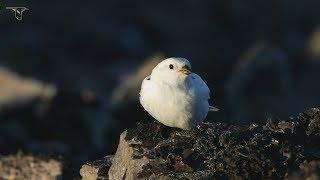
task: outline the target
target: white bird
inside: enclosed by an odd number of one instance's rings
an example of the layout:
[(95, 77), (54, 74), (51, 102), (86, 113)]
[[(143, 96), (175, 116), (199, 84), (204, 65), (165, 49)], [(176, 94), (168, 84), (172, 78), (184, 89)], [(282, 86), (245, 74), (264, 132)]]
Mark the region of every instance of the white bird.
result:
[(208, 101), (210, 97), (210, 90), (204, 81), (196, 74), (191, 72), (191, 64), (186, 58), (168, 58), (159, 63), (152, 71), (151, 75), (147, 76), (142, 83), (140, 93), (140, 102), (146, 111), (154, 118), (166, 126), (180, 128), (186, 130), (191, 129), (206, 118), (208, 111), (218, 111), (218, 109), (209, 105)]

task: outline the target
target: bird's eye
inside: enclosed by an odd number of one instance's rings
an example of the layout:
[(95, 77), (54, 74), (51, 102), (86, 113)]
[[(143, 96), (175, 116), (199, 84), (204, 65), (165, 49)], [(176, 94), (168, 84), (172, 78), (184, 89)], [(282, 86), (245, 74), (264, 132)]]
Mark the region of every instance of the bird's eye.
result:
[(170, 69), (173, 69), (174, 67), (171, 63), (169, 66)]

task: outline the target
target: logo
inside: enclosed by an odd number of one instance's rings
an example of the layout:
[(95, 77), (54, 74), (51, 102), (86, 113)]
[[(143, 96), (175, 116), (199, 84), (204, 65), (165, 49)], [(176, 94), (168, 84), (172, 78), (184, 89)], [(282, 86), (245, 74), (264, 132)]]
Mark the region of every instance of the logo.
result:
[(13, 11), (14, 11), (15, 14), (15, 18), (20, 21), (23, 19), (23, 12), (29, 10), (28, 8), (24, 7), (7, 7), (5, 8)]

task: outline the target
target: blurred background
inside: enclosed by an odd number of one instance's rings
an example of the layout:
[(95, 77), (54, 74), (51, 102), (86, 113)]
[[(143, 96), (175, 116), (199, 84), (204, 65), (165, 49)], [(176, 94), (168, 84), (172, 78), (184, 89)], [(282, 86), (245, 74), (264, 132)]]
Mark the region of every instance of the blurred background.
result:
[[(138, 103), (140, 85), (143, 78), (148, 75), (156, 64), (167, 57), (184, 57), (190, 60), (194, 71), (206, 81), (212, 92), (212, 102), (222, 111), (209, 114), (207, 121), (239, 123), (264, 122), (268, 117), (287, 118), (309, 108), (320, 105), (320, 0), (299, 1), (295, 0), (248, 0), (244, 1), (226, 0), (181, 1), (175, 2), (166, 0), (149, 2), (143, 1), (132, 1), (98, 0), (83, 2), (74, 0), (66, 1), (15, 1), (1, 1), (0, 8), (0, 154), (15, 154), (19, 150), (32, 154), (59, 155), (77, 172), (83, 163), (115, 152), (119, 136), (121, 132), (140, 123), (154, 121)], [(24, 6), (30, 9), (24, 12), (22, 21), (15, 20), (13, 11), (4, 9), (8, 6)]]

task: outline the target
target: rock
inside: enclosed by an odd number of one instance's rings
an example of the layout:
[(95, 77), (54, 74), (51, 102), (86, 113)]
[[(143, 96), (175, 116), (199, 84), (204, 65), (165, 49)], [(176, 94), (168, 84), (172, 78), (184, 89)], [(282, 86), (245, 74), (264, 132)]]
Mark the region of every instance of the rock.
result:
[(82, 167), (80, 170), (80, 174), (83, 180), (94, 180), (99, 178), (100, 179), (108, 179), (107, 174), (108, 171), (111, 165), (113, 157), (113, 155), (109, 155), (111, 156), (107, 156), (99, 160), (94, 161), (93, 163), (88, 163), (82, 166)]
[(10, 180), (17, 179), (28, 179), (32, 180), (43, 179), (47, 180), (60, 179), (62, 175), (62, 163), (58, 161), (53, 159), (49, 159), (45, 160), (29, 155), (25, 155), (21, 153), (16, 154), (18, 155), (12, 155), (4, 156), (0, 157), (0, 179), (6, 179)]
[(289, 69), (289, 63), (286, 52), (270, 43), (264, 42), (260, 42), (255, 44), (250, 48), (239, 58), (238, 63), (234, 71), (226, 82), (225, 89), (228, 99), (228, 104), (230, 104), (233, 116), (231, 119), (235, 119), (237, 121), (245, 122), (249, 123), (248, 120), (257, 119), (264, 119), (267, 112), (272, 112), (278, 115), (282, 112), (286, 112), (286, 108), (291, 99), (295, 99), (289, 92), (293, 92), (292, 87), (292, 81)]
[(311, 108), (307, 113), (309, 116), (310, 122), (307, 128), (306, 134), (309, 135), (313, 133), (314, 133), (314, 134), (319, 136), (320, 134), (320, 110), (316, 108)]
[[(100, 170), (99, 166), (90, 166), (85, 165), (81, 170), (82, 177), (84, 177), (84, 171), (92, 173), (88, 179), (106, 178), (113, 179), (211, 179), (227, 178), (236, 179), (242, 178), (246, 179), (251, 178), (255, 179), (268, 178), (309, 177), (314, 177), (319, 178), (318, 168), (318, 164), (311, 161), (319, 159), (320, 145), (320, 136), (317, 132), (320, 130), (320, 126), (314, 125), (318, 120), (316, 117), (319, 111), (316, 107), (300, 114), (296, 117), (291, 117), (287, 120), (278, 120), (268, 119), (267, 123), (255, 124), (235, 124), (203, 122), (193, 129), (189, 131), (166, 127), (158, 123), (139, 124), (136, 128), (129, 129), (121, 134), (118, 148), (113, 160), (107, 176), (106, 169)], [(308, 133), (311, 129), (313, 133)]]
[(305, 161), (299, 165), (300, 170), (290, 173), (286, 179), (295, 180), (303, 179), (314, 180), (318, 180), (320, 176), (320, 161), (319, 160), (313, 161), (309, 162)]
[(308, 40), (306, 45), (308, 54), (310, 57), (316, 60), (319, 60), (320, 58), (320, 26), (315, 28), (314, 27), (314, 32), (312, 32), (311, 36), (309, 38), (309, 40)]
[(138, 173), (142, 171), (142, 167), (146, 165), (149, 161), (146, 157), (139, 158), (134, 158), (134, 154), (136, 150), (135, 146), (142, 146), (141, 142), (140, 142), (133, 140), (126, 140), (127, 133), (126, 131), (121, 134), (118, 147), (111, 166), (109, 170), (108, 175), (110, 180), (127, 179), (135, 179), (138, 175)]
[(29, 78), (22, 77), (4, 68), (0, 68), (0, 109), (5, 106), (11, 106), (24, 104), (32, 101), (38, 99), (45, 100), (49, 100), (53, 98), (56, 93), (56, 87), (48, 84), (45, 84), (39, 81)]
[(112, 106), (115, 108), (115, 107), (120, 106), (126, 104), (131, 101), (138, 101), (138, 95), (140, 90), (141, 84), (144, 78), (151, 74), (152, 69), (160, 62), (164, 59), (164, 55), (160, 54), (155, 54), (155, 55), (149, 58), (133, 72), (126, 74), (123, 78), (123, 80), (114, 90), (111, 97)]

